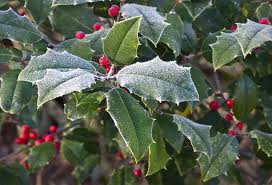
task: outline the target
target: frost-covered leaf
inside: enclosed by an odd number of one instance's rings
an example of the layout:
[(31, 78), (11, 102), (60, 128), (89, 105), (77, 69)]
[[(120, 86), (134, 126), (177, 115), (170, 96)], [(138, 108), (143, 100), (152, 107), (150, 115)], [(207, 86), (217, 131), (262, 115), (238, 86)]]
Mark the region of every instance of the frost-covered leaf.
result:
[(49, 18), (52, 25), (53, 30), (54, 30), (62, 34), (66, 37), (70, 38), (74, 36), (77, 31), (82, 31), (86, 33), (91, 33), (93, 32), (92, 25), (97, 22), (97, 20), (93, 13), (93, 12), (92, 8), (87, 6), (87, 4), (82, 4), (84, 5), (70, 6), (61, 6), (55, 7), (53, 12), (50, 14)]
[(55, 98), (71, 93), (75, 91), (80, 91), (89, 87), (95, 83), (95, 78), (96, 70), (92, 64), (78, 57), (73, 55), (66, 52), (60, 53), (52, 50), (48, 50), (44, 55), (37, 56), (32, 58), (29, 65), (21, 72), (18, 79), (22, 81), (28, 81), (38, 85), (38, 99), (37, 104), (39, 108), (43, 103), (44, 103)]
[(140, 33), (148, 39), (155, 45), (158, 43), (162, 35), (164, 30), (168, 25), (168, 23), (164, 22), (167, 20), (157, 12), (155, 7), (151, 7), (135, 4), (129, 4), (127, 3), (121, 8), (120, 12), (121, 12), (123, 17), (128, 18), (137, 16), (141, 16), (142, 17), (140, 29)]
[(126, 87), (131, 92), (143, 97), (147, 99), (151, 98), (158, 100), (159, 102), (163, 101), (167, 101), (174, 102), (178, 104), (184, 101), (198, 101), (198, 94), (190, 75), (190, 68), (186, 67), (178, 66), (174, 61), (170, 62), (165, 62), (163, 61), (158, 57), (146, 62), (133, 64), (129, 66), (127, 66), (120, 70), (116, 76), (118, 81), (122, 87)]
[(236, 159), (238, 159), (239, 149), (239, 145), (237, 139), (234, 137), (227, 136), (226, 134), (219, 134), (212, 138), (212, 149), (213, 149), (211, 158), (209, 159), (206, 155), (202, 154), (201, 153), (198, 159), (197, 159), (200, 165), (202, 180), (207, 181), (212, 178), (219, 176), (219, 175), (227, 173), (228, 169), (233, 165)]
[(92, 118), (95, 114), (96, 116), (96, 111), (101, 102), (104, 98), (104, 93), (100, 92), (95, 92), (93, 93), (76, 93), (72, 94), (72, 97), (65, 105), (64, 111), (67, 116), (67, 118), (73, 121), (78, 119), (85, 118)]
[(179, 153), (181, 152), (183, 145), (185, 137), (184, 136), (178, 129), (177, 125), (173, 123), (173, 117), (164, 115), (160, 116), (158, 116), (160, 115), (156, 116), (157, 121), (161, 129), (163, 136), (168, 143)]
[(103, 1), (105, 0), (53, 0), (53, 6), (66, 5), (74, 5), (86, 3), (90, 3)]
[(251, 137), (257, 139), (258, 147), (260, 149), (265, 152), (268, 156), (269, 157), (271, 157), (272, 155), (272, 134), (270, 133), (265, 133), (261, 131), (257, 130), (253, 130), (252, 132), (251, 130)]
[(22, 56), (22, 52), (16, 49), (12, 48), (0, 48), (0, 64), (4, 64), (9, 63), (12, 61), (17, 61), (21, 60)]
[(129, 148), (136, 161), (139, 162), (153, 141), (152, 136), (152, 128), (154, 120), (150, 118), (148, 114), (145, 110), (139, 103), (139, 102), (130, 95), (119, 88), (113, 89), (106, 94), (107, 100), (107, 110), (111, 116), (122, 137)]
[(178, 130), (189, 139), (194, 149), (194, 151), (200, 152), (210, 157), (212, 154), (212, 146), (211, 142), (210, 133), (211, 126), (204, 125), (194, 122), (189, 119), (178, 115), (174, 115), (173, 118), (173, 122), (178, 126)]
[(42, 36), (41, 32), (35, 27), (35, 25), (30, 22), (25, 16), (21, 16), (17, 14), (14, 10), (10, 8), (10, 9), (4, 11), (0, 11), (0, 37), (12, 40), (15, 40), (24, 43), (34, 43), (40, 40), (41, 40)]
[(213, 49), (213, 65), (215, 70), (219, 69), (221, 67), (226, 64), (230, 62), (234, 59), (240, 56), (242, 56), (242, 52), (239, 44), (237, 40), (234, 36), (234, 33), (222, 33), (221, 35), (217, 37), (217, 41), (213, 44), (211, 44), (211, 48)]
[(105, 38), (103, 38), (103, 48), (104, 52), (107, 57), (113, 64), (124, 65), (132, 63), (135, 58), (137, 55), (137, 51), (139, 44), (139, 40), (138, 35), (141, 19), (141, 17), (137, 16), (139, 17), (135, 17), (118, 22), (115, 22), (114, 26), (110, 29)]
[(166, 27), (161, 37), (160, 41), (168, 45), (174, 52), (175, 56), (177, 56), (181, 53), (183, 37), (184, 33), (184, 25), (179, 15), (175, 13), (169, 13), (167, 16), (167, 20), (166, 22), (170, 24), (170, 25)]
[(193, 19), (196, 19), (201, 13), (207, 9), (207, 8), (212, 6), (212, 0), (203, 0), (205, 1), (197, 2), (183, 2), (184, 5)]
[(248, 117), (250, 113), (256, 106), (258, 97), (257, 94), (257, 86), (253, 80), (249, 77), (246, 75), (242, 75), (238, 81), (236, 85), (235, 91), (234, 98), (233, 112), (236, 118), (240, 120), (244, 120)]
[(95, 53), (99, 54), (103, 54), (103, 45), (102, 38), (105, 37), (109, 30), (108, 28), (103, 28), (98, 31), (96, 31), (90, 34), (87, 34), (85, 38), (83, 39), (85, 40), (91, 43), (90, 44), (91, 49), (95, 51)]
[(31, 148), (28, 160), (30, 167), (32, 172), (36, 171), (44, 166), (49, 163), (50, 160), (54, 157), (56, 153), (55, 148), (53, 144), (54, 143), (49, 143), (47, 142), (42, 144)]
[(54, 0), (26, 0), (25, 5), (27, 9), (28, 9), (36, 24), (39, 25), (43, 23), (46, 20), (50, 13), (52, 7), (52, 1)]
[(165, 146), (165, 145), (161, 131), (161, 129), (157, 121), (156, 121), (153, 126), (152, 135), (155, 142), (150, 145), (149, 150), (148, 169), (147, 173), (145, 174), (148, 176), (153, 174), (162, 169), (166, 169), (166, 164), (167, 162), (170, 158), (166, 151)]
[(259, 20), (260, 19), (264, 17), (268, 18), (271, 22), (272, 20), (272, 6), (269, 2), (265, 2), (261, 4), (256, 10), (256, 14)]
[(133, 169), (134, 168), (125, 166), (120, 169), (116, 169), (113, 174), (110, 178), (109, 183), (106, 185), (138, 185), (139, 183), (137, 182), (135, 177), (132, 172)]
[(3, 111), (6, 112), (13, 114), (20, 112), (26, 105), (31, 99), (32, 95), (32, 87), (31, 83), (27, 82), (17, 81), (20, 70), (10, 70), (3, 76), (1, 81), (0, 96), (0, 106)]

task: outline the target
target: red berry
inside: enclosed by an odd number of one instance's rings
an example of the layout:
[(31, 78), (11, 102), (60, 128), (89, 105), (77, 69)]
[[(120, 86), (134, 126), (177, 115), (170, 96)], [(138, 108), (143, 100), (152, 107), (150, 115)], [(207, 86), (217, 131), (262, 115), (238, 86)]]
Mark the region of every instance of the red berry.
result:
[(229, 113), (224, 116), (226, 117), (224, 117), (227, 122), (231, 122), (233, 119), (233, 114), (231, 113)]
[(55, 141), (54, 143), (55, 149), (56, 151), (60, 151), (61, 146), (61, 142), (59, 141)]
[(133, 170), (133, 174), (138, 177), (142, 177), (142, 173), (141, 169), (137, 168)]
[(44, 141), (43, 139), (37, 139), (36, 141), (35, 139), (34, 145), (38, 146), (39, 145), (40, 145), (45, 142)]
[(117, 155), (116, 153), (117, 160), (123, 160), (124, 158), (122, 153), (121, 150), (118, 150)]
[(80, 39), (86, 38), (85, 37), (85, 33), (81, 31), (78, 31), (77, 33), (76, 31), (75, 38)]
[(235, 25), (231, 26), (228, 28), (228, 30), (235, 31), (237, 30), (237, 26)]
[(55, 125), (51, 125), (49, 128), (50, 133), (54, 134), (55, 133), (57, 132), (57, 126)]
[(19, 8), (18, 13), (20, 16), (24, 16), (25, 14), (25, 10), (24, 9), (20, 9)]
[(111, 66), (109, 66), (105, 68), (107, 74), (108, 73), (110, 72)]
[(219, 102), (215, 100), (209, 103), (209, 107), (211, 111), (217, 111), (219, 108)]
[(51, 135), (49, 134), (44, 136), (44, 141), (47, 142), (53, 142), (54, 141), (54, 137)]
[(29, 135), (30, 129), (31, 128), (27, 125), (22, 125), (21, 130), (22, 131), (22, 135)]
[(22, 138), (18, 137), (16, 137), (15, 142), (18, 146), (19, 145), (23, 144), (23, 142)]
[(264, 17), (260, 19), (259, 22), (261, 24), (270, 25), (271, 23), (268, 18)]
[(29, 164), (27, 161), (25, 161), (21, 163), (22, 167), (26, 170), (29, 170), (30, 169)]
[(101, 58), (100, 56), (99, 63), (102, 67), (106, 68), (110, 66), (110, 62), (109, 61), (105, 55), (104, 54)]
[(108, 14), (110, 17), (114, 17), (118, 15), (119, 11), (119, 6), (117, 5), (112, 5), (108, 10)]
[(95, 23), (93, 26), (93, 30), (96, 31), (100, 30), (102, 27), (100, 23)]
[(238, 130), (243, 130), (244, 126), (244, 123), (243, 122), (239, 122), (238, 124), (237, 122), (236, 128), (240, 129)]
[(30, 131), (29, 136), (30, 139), (35, 140), (38, 138), (38, 135), (36, 131)]
[(238, 133), (234, 130), (229, 130), (228, 133), (229, 136), (236, 136), (237, 134)]
[(228, 108), (228, 109), (232, 109), (233, 105), (233, 100), (232, 99), (228, 99), (226, 102), (226, 104)]

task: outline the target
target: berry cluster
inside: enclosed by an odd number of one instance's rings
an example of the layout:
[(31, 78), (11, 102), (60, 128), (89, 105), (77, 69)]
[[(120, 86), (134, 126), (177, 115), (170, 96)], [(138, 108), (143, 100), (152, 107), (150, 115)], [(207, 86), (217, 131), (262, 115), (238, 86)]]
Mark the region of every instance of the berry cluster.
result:
[(109, 61), (105, 55), (101, 56), (103, 57), (100, 57), (99, 61), (99, 65), (103, 67), (106, 71), (108, 74), (111, 68), (111, 65)]
[[(112, 5), (108, 10), (108, 15), (111, 17), (116, 17), (119, 13), (119, 6), (117, 5)], [(77, 31), (75, 35), (75, 38), (80, 39), (80, 40), (85, 38), (85, 33), (81, 31)], [(102, 27), (103, 26), (99, 23), (95, 23), (93, 26), (93, 30), (95, 31), (99, 31)]]
[[(242, 131), (244, 127), (244, 123), (242, 122), (237, 122), (232, 112), (231, 111), (233, 107), (233, 101), (230, 97), (230, 99), (225, 100), (224, 104), (226, 105), (228, 111), (227, 112), (224, 116), (225, 121), (232, 123), (232, 122), (236, 123), (234, 128), (228, 131), (228, 135), (233, 136), (237, 136), (238, 132)], [(209, 109), (212, 111), (218, 111), (221, 105), (220, 105), (219, 101), (215, 100), (214, 100), (209, 103)]]

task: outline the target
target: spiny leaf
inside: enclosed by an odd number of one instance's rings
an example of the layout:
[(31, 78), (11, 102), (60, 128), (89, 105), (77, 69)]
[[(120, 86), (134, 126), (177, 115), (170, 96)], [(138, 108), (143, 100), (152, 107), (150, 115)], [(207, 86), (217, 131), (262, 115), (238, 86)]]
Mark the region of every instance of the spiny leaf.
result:
[(3, 111), (6, 112), (13, 114), (20, 112), (27, 104), (31, 99), (32, 95), (32, 87), (31, 83), (27, 82), (16, 81), (20, 72), (20, 70), (10, 70), (3, 76), (1, 81), (0, 96), (0, 106)]
[(166, 62), (162, 61), (159, 57), (154, 58), (154, 59), (147, 62), (137, 63), (127, 66), (120, 70), (116, 76), (117, 80), (122, 87), (126, 87), (129, 91), (145, 98), (145, 99), (149, 99), (149, 98), (158, 100), (159, 102), (164, 101), (169, 101), (174, 102), (178, 104), (184, 101), (198, 101), (199, 97), (196, 89), (191, 78), (190, 72), (190, 68), (186, 67), (178, 66), (174, 61), (170, 62)]
[(124, 65), (132, 63), (134, 59), (137, 55), (137, 51), (139, 44), (139, 40), (138, 35), (141, 18), (141, 17), (137, 16), (139, 17), (135, 17), (119, 22), (115, 22), (114, 26), (111, 29), (107, 34), (105, 38), (103, 38), (103, 49), (105, 54), (112, 63), (120, 65)]
[(89, 3), (87, 2), (91, 3), (96, 2), (103, 1), (105, 0), (53, 0), (53, 6), (66, 5), (76, 5), (78, 4)]
[(202, 177), (204, 181), (208, 181), (210, 179), (226, 173), (230, 167), (234, 164), (235, 160), (238, 159), (239, 145), (237, 139), (234, 137), (230, 137), (224, 134), (217, 134), (216, 136), (212, 138), (212, 155), (210, 159), (205, 155), (204, 154), (200, 154), (199, 158), (197, 159), (200, 165), (201, 173)]
[(147, 176), (151, 175), (164, 168), (165, 170), (166, 168), (166, 164), (167, 162), (170, 158), (166, 151), (165, 146), (165, 144), (162, 136), (160, 127), (158, 124), (158, 122), (155, 122), (153, 128), (152, 133), (155, 143), (152, 143), (149, 148), (149, 149), (148, 170), (146, 174), (146, 176)]
[(173, 122), (177, 124), (178, 128), (179, 131), (189, 139), (194, 149), (194, 151), (200, 152), (210, 157), (212, 154), (212, 146), (211, 142), (210, 133), (211, 126), (204, 125), (196, 123), (184, 117), (178, 115), (174, 115), (173, 118)]
[(21, 16), (17, 14), (14, 10), (10, 8), (10, 9), (4, 11), (0, 11), (0, 37), (12, 40), (15, 40), (24, 43), (34, 43), (42, 39), (42, 35), (39, 31), (35, 26), (35, 25), (30, 22), (25, 16)]
[(271, 157), (272, 155), (272, 134), (270, 133), (265, 133), (258, 130), (254, 130), (252, 131), (251, 132), (251, 137), (257, 139), (258, 144), (258, 148), (265, 152), (268, 156), (269, 157)]
[(32, 58), (29, 65), (23, 70), (19, 76), (18, 80), (31, 82), (38, 85), (38, 99), (37, 104), (39, 108), (43, 103), (44, 103), (55, 98), (71, 93), (75, 91), (80, 91), (89, 87), (95, 83), (95, 79), (96, 69), (89, 62), (82, 59), (66, 52), (59, 53), (52, 50), (48, 50), (45, 54), (37, 57)]
[(126, 144), (129, 148), (136, 161), (139, 162), (153, 141), (152, 136), (152, 130), (154, 119), (150, 118), (148, 114), (145, 110), (139, 103), (139, 102), (130, 95), (119, 88), (110, 90), (106, 96), (108, 109), (107, 109), (120, 133)]
[(183, 3), (185, 7), (188, 11), (191, 16), (194, 20), (204, 11), (209, 7), (213, 6), (212, 5), (212, 0), (205, 0), (201, 2), (185, 2)]
[(128, 18), (138, 16), (142, 16), (141, 24), (140, 29), (140, 33), (148, 39), (156, 46), (160, 39), (164, 30), (168, 25), (169, 24), (165, 22), (166, 20), (167, 19), (163, 17), (157, 12), (155, 7), (150, 7), (141, 5), (133, 4), (129, 4), (127, 3), (121, 8), (120, 12), (121, 12), (123, 17)]
[(87, 34), (85, 38), (84, 37), (84, 42), (85, 40), (91, 43), (90, 44), (91, 49), (95, 51), (95, 53), (99, 54), (103, 54), (103, 46), (102, 37), (105, 37), (109, 30), (108, 28), (103, 28), (98, 31), (96, 31), (90, 34)]

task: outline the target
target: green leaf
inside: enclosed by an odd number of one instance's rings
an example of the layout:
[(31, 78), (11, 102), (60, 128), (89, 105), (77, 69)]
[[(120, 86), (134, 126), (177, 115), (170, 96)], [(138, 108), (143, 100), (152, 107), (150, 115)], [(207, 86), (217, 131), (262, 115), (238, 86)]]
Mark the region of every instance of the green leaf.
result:
[(200, 102), (201, 102), (208, 97), (208, 91), (209, 87), (206, 82), (206, 80), (205, 82), (206, 77), (200, 70), (195, 67), (192, 67), (191, 69), (191, 73), (192, 79), (194, 83), (199, 94), (199, 98)]
[(263, 94), (260, 94), (260, 102), (263, 109), (264, 115), (266, 119), (268, 125), (272, 130), (272, 97), (269, 95), (265, 93), (261, 93)]
[(16, 49), (12, 48), (0, 48), (0, 64), (4, 64), (9, 63), (12, 61), (17, 61), (21, 60), (22, 56), (22, 52)]
[(137, 51), (139, 44), (139, 40), (138, 35), (141, 18), (141, 17), (137, 16), (139, 17), (133, 17), (133, 18), (118, 22), (115, 22), (114, 26), (113, 26), (107, 34), (105, 38), (103, 38), (103, 49), (105, 54), (108, 58), (113, 64), (124, 65), (132, 63), (135, 58), (137, 55)]
[(3, 111), (6, 112), (13, 114), (20, 112), (27, 104), (31, 99), (32, 95), (32, 87), (31, 83), (27, 82), (16, 81), (20, 72), (20, 70), (10, 70), (3, 76), (1, 81), (0, 96), (0, 106)]
[(52, 0), (26, 0), (25, 5), (26, 8), (28, 9), (32, 16), (36, 24), (39, 25), (43, 23), (46, 20), (50, 13), (52, 4)]
[(43, 103), (44, 103), (55, 98), (71, 93), (75, 91), (80, 91), (89, 87), (95, 83), (95, 79), (96, 69), (89, 62), (82, 59), (66, 52), (59, 53), (52, 50), (48, 50), (45, 54), (37, 57), (32, 58), (29, 65), (21, 72), (18, 79), (22, 81), (28, 81), (38, 85), (38, 99), (37, 104), (39, 108)]
[(162, 61), (158, 56), (152, 60), (142, 63), (138, 63), (127, 66), (120, 70), (116, 76), (118, 82), (122, 87), (126, 87), (129, 91), (145, 98), (146, 99), (155, 99), (160, 102), (165, 101), (169, 101), (174, 102), (178, 104), (184, 101), (198, 101), (198, 94), (196, 89), (191, 78), (190, 72), (190, 68), (186, 67), (178, 66), (174, 61), (170, 62), (166, 62)]
[(257, 139), (258, 147), (260, 149), (268, 155), (268, 157), (271, 157), (272, 155), (272, 134), (270, 133), (265, 133), (258, 130), (255, 130), (251, 131), (251, 137)]
[(54, 51), (55, 50), (59, 52), (62, 51), (66, 51), (72, 54), (80, 57), (84, 59), (89, 60), (92, 58), (93, 51), (90, 47), (90, 43), (88, 41), (84, 40), (73, 39), (69, 39), (61, 43), (54, 47)]
[(182, 52), (187, 53), (193, 52), (197, 47), (197, 37), (196, 33), (193, 28), (191, 23), (185, 22), (184, 23), (184, 33), (181, 46)]
[(21, 165), (17, 164), (13, 164), (5, 165), (1, 164), (0, 167), (0, 180), (1, 184), (6, 185), (29, 185), (30, 183), (29, 176), (27, 172)]
[(78, 142), (74, 141), (71, 141), (66, 139), (62, 141), (61, 146), (61, 152), (66, 160), (72, 165), (75, 166), (85, 164), (83, 163), (85, 156), (86, 158), (87, 153), (84, 148), (83, 143)]
[(197, 159), (200, 165), (201, 173), (201, 175), (204, 181), (208, 181), (210, 179), (226, 173), (230, 167), (234, 164), (235, 160), (238, 159), (239, 149), (239, 145), (237, 139), (234, 137), (230, 137), (225, 134), (219, 134), (212, 138), (212, 149), (213, 147), (212, 155), (210, 159), (204, 154), (200, 154), (199, 158)]
[(32, 148), (31, 148), (28, 160), (31, 170), (32, 171), (36, 171), (46, 165), (54, 157), (56, 153), (54, 145), (51, 143), (50, 143), (47, 142), (40, 145), (36, 146)]
[(203, 0), (205, 1), (197, 2), (183, 2), (183, 3), (185, 7), (188, 11), (191, 16), (194, 20), (204, 11), (209, 7), (213, 6), (212, 5), (212, 0)]
[(194, 151), (203, 153), (204, 154), (210, 156), (212, 155), (212, 146), (211, 142), (210, 133), (211, 126), (204, 125), (196, 123), (184, 117), (178, 115), (174, 115), (173, 118), (173, 122), (177, 124), (178, 128), (179, 131), (189, 139), (194, 149)]
[(213, 65), (215, 70), (219, 69), (221, 67), (226, 64), (227, 64), (233, 60), (234, 59), (242, 55), (242, 52), (239, 44), (233, 33), (221, 33), (221, 35), (219, 36), (217, 36), (217, 41), (213, 44), (210, 45), (213, 51)]
[(39, 31), (35, 26), (35, 25), (30, 22), (25, 16), (21, 16), (17, 14), (12, 8), (9, 9), (5, 11), (0, 11), (0, 37), (12, 40), (15, 40), (24, 43), (34, 43), (42, 39), (42, 35)]
[(122, 137), (129, 148), (136, 161), (139, 162), (153, 141), (152, 136), (152, 128), (154, 120), (150, 118), (148, 114), (145, 110), (139, 103), (139, 102), (130, 95), (126, 93), (121, 89), (117, 88), (118, 89), (113, 89), (106, 94), (107, 100), (107, 110), (111, 116)]
[(53, 29), (54, 30), (64, 35), (64, 36), (69, 38), (74, 37), (75, 33), (80, 30), (86, 33), (91, 33), (93, 32), (92, 25), (97, 22), (97, 20), (93, 13), (92, 8), (88, 7), (87, 4), (82, 4), (84, 5), (79, 5), (75, 6), (71, 5), (72, 6), (61, 6), (55, 7), (54, 11), (50, 14), (49, 18)]
[(261, 4), (256, 10), (256, 14), (259, 20), (260, 19), (264, 17), (269, 18), (267, 19), (272, 20), (272, 5), (268, 2), (263, 2), (265, 3), (261, 3)]
[(179, 15), (175, 13), (169, 13), (166, 18), (167, 18), (167, 20), (166, 22), (170, 24), (170, 25), (166, 27), (161, 37), (160, 41), (168, 45), (168, 47), (172, 49), (174, 52), (175, 56), (178, 56), (181, 52), (182, 47), (182, 43), (184, 36), (184, 25)]
[(95, 92), (93, 93), (83, 93), (85, 94), (80, 93), (76, 93), (72, 94), (72, 98), (65, 104), (64, 109), (65, 113), (67, 116), (67, 118), (73, 121), (78, 119), (85, 118), (91, 118), (96, 115), (97, 108), (98, 108), (101, 102), (104, 98), (104, 93), (100, 92)]
[(135, 177), (132, 172), (132, 167), (122, 167), (121, 169), (117, 169), (110, 178), (109, 183), (106, 185), (138, 185), (139, 183), (137, 182)]
[(161, 129), (163, 136), (168, 143), (179, 153), (181, 152), (183, 145), (185, 137), (184, 136), (178, 129), (177, 125), (173, 123), (173, 118), (174, 117), (165, 115), (159, 116), (160, 115), (156, 116), (157, 121)]
[(148, 39), (156, 46), (160, 39), (162, 35), (164, 30), (168, 25), (169, 24), (165, 22), (166, 20), (167, 19), (163, 17), (157, 12), (155, 7), (150, 7), (141, 5), (133, 4), (129, 4), (127, 3), (121, 8), (120, 12), (121, 12), (123, 17), (128, 18), (136, 16), (141, 16), (142, 18), (141, 20), (140, 33)]
[(256, 107), (258, 97), (257, 94), (257, 86), (248, 76), (244, 75), (242, 75), (238, 81), (235, 89), (234, 100), (233, 112), (235, 116), (238, 120), (245, 120), (253, 109)]
[(166, 166), (167, 162), (170, 158), (166, 151), (165, 146), (165, 144), (161, 133), (161, 129), (157, 122), (155, 122), (153, 128), (152, 133), (155, 143), (152, 143), (149, 148), (149, 149), (148, 170), (146, 174), (146, 176), (152, 175), (153, 174), (162, 169), (166, 169)]
[(83, 39), (85, 40), (91, 43), (90, 44), (91, 49), (95, 51), (95, 53), (99, 54), (103, 54), (103, 46), (102, 37), (105, 37), (109, 30), (110, 29), (104, 28), (103, 28), (98, 31), (96, 31), (90, 34), (87, 34), (85, 38)]
[(129, 153), (129, 149), (126, 144), (124, 140), (120, 134), (118, 134), (113, 140), (117, 142), (119, 147), (121, 151), (123, 156), (126, 157)]
[(53, 4), (52, 6), (67, 5), (74, 5), (86, 3), (91, 3), (96, 2), (103, 1), (105, 0), (53, 0)]

